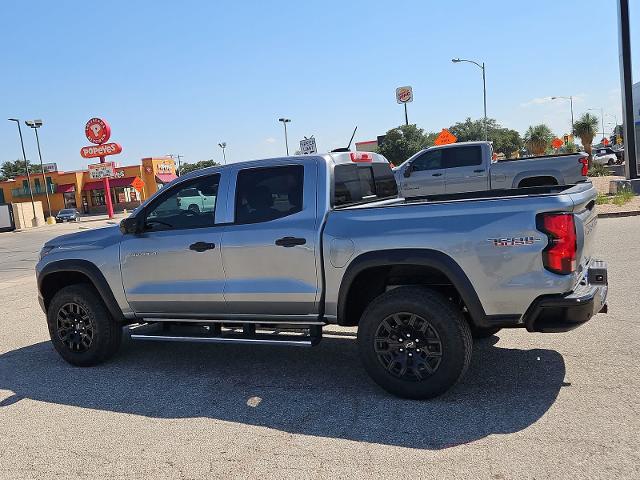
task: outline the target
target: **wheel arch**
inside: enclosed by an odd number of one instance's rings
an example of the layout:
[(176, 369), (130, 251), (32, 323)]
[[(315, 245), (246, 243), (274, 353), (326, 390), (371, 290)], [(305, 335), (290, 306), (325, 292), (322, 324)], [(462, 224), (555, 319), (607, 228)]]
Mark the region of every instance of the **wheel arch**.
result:
[[(377, 296), (385, 291), (388, 281), (396, 271), (403, 272), (401, 276), (413, 273), (417, 274), (416, 281), (425, 275), (433, 276), (434, 281), (444, 281), (453, 287), (468, 310), (471, 321), (476, 325), (481, 326), (485, 323), (486, 314), (473, 285), (458, 263), (445, 253), (436, 250), (416, 249), (395, 249), (364, 253), (354, 259), (349, 265), (341, 282), (338, 296), (337, 323), (341, 325), (356, 325), (367, 304)], [(360, 290), (365, 282), (369, 288)], [(425, 283), (409, 283), (423, 286)]]
[(94, 288), (104, 303), (112, 317), (119, 322), (125, 322), (125, 318), (103, 274), (96, 265), (86, 260), (61, 260), (49, 263), (42, 269), (37, 278), (38, 289), (42, 305), (46, 311), (54, 295), (64, 287), (76, 284), (89, 284)]

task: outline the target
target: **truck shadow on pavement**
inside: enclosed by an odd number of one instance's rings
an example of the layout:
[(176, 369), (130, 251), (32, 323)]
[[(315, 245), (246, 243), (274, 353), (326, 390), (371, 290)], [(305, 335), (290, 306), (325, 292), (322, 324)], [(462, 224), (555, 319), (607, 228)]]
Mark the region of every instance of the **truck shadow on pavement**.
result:
[(369, 378), (361, 366), (353, 338), (326, 337), (318, 348), (302, 349), (273, 346), (254, 346), (140, 343), (125, 342), (116, 358), (106, 364), (92, 368), (76, 368), (64, 363), (48, 341), (0, 354), (0, 388), (15, 393), (0, 401), (0, 412), (25, 398), (58, 404), (159, 418), (181, 418), (202, 417), (271, 428), (292, 433), (425, 449), (441, 449), (474, 441), (490, 435), (517, 432), (536, 422), (553, 404), (563, 384), (565, 373), (564, 360), (558, 352), (544, 349), (522, 350), (499, 348), (497, 336), (475, 343), (471, 367), (462, 381), (443, 397), (429, 401), (401, 400), (379, 389)]

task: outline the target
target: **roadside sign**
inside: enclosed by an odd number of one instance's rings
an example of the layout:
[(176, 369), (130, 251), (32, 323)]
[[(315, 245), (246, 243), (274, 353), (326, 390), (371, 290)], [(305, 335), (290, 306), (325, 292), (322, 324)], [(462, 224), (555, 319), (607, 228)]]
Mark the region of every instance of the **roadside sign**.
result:
[[(551, 144), (554, 149), (558, 149), (563, 146), (564, 142), (560, 139), (558, 138), (554, 138)], [(568, 140), (568, 137), (567, 138)]]
[(400, 87), (396, 88), (396, 99), (398, 104), (404, 104), (409, 103), (413, 101), (413, 94), (411, 86)]
[(451, 132), (446, 129), (442, 129), (442, 130), (435, 140), (434, 143), (436, 145), (443, 145), (455, 143), (457, 141), (457, 137), (451, 133)]
[(58, 171), (57, 164), (55, 163), (46, 163), (42, 165), (43, 171), (46, 173), (56, 172)]
[(94, 158), (103, 156), (112, 155), (118, 154), (122, 152), (122, 147), (117, 143), (104, 143), (106, 144), (94, 145), (90, 146), (82, 147), (80, 153), (83, 158)]
[(105, 163), (93, 164), (88, 166), (89, 170), (89, 175), (90, 179), (95, 180), (99, 180), (99, 179), (115, 177), (115, 162), (103, 162)]
[(306, 138), (300, 141), (300, 152), (303, 154), (313, 154), (317, 153), (315, 138), (313, 136), (310, 138)]
[(607, 138), (603, 138), (603, 141), (602, 142), (604, 146), (608, 146), (610, 142), (609, 141)]
[(142, 192), (142, 190), (144, 186), (144, 181), (142, 180), (138, 177), (137, 177), (132, 181), (131, 186), (133, 186), (138, 192)]
[(87, 122), (85, 126), (85, 134), (87, 139), (92, 143), (97, 144), (101, 144), (106, 142), (109, 140), (111, 131), (110, 132), (110, 127), (107, 122), (102, 119), (93, 117)]

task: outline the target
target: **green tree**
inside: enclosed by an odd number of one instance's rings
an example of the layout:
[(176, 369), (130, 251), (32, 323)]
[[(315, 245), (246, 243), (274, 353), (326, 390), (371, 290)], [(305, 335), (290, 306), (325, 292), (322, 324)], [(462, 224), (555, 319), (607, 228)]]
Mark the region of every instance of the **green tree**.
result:
[[(0, 167), (0, 180), (2, 181), (20, 176), (21, 175), (26, 175), (26, 168), (24, 160), (17, 160), (13, 162), (9, 161), (4, 162)], [(39, 164), (33, 164), (30, 162), (28, 162), (30, 173), (34, 174), (43, 172)]]
[(528, 150), (535, 155), (543, 155), (550, 147), (551, 141), (553, 140), (554, 136), (550, 128), (544, 124), (539, 124), (528, 128), (524, 136), (524, 142)]
[(431, 133), (425, 134), (423, 129), (418, 128), (416, 125), (403, 125), (387, 131), (383, 144), (378, 147), (378, 153), (383, 155), (394, 165), (399, 165), (419, 151), (433, 144), (437, 134)]
[(589, 168), (591, 167), (592, 161), (592, 146), (593, 140), (596, 135), (599, 121), (598, 117), (589, 113), (584, 113), (574, 124), (574, 134), (579, 137), (580, 137), (584, 151), (589, 154)]
[(185, 162), (181, 164), (181, 167), (178, 173), (181, 175), (197, 170), (205, 168), (219, 165), (220, 164), (211, 159), (207, 160), (200, 161), (193, 163), (189, 163)]
[[(519, 151), (522, 147), (523, 143), (519, 133), (515, 130), (502, 127), (495, 119), (487, 118), (487, 139), (492, 142), (495, 153), (503, 153), (506, 157), (510, 157), (514, 153)], [(448, 129), (457, 137), (459, 142), (470, 141), (479, 141), (484, 140), (484, 119), (473, 120), (469, 117), (463, 122), (457, 122)]]

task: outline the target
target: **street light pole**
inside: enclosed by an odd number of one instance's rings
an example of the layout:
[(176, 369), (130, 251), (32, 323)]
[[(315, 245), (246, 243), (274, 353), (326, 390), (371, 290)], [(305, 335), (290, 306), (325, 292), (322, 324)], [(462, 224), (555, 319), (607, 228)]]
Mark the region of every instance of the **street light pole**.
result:
[(571, 119), (571, 135), (574, 135), (574, 123), (573, 102), (573, 97), (571, 96), (565, 97), (567, 96), (555, 96), (551, 97), (552, 100), (559, 99), (567, 99), (570, 101)]
[(288, 145), (287, 128), (287, 123), (291, 123), (291, 119), (285, 118), (280, 118), (279, 121), (283, 123), (284, 127), (285, 138), (286, 154), (288, 157), (289, 155)]
[(222, 149), (223, 157), (223, 161), (226, 166), (226, 159), (225, 150), (227, 145), (226, 142), (222, 142), (217, 145)]
[(42, 120), (37, 120), (25, 121), (25, 124), (34, 130), (36, 138), (37, 145), (43, 180), (45, 188), (45, 191), (48, 209), (48, 218), (52, 217), (50, 200), (49, 195), (49, 190), (44, 169), (39, 140), (38, 130), (43, 124)]
[(18, 128), (23, 158), (25, 162), (25, 166), (27, 175), (28, 186), (31, 199), (33, 214), (32, 222), (32, 226), (37, 226), (37, 218), (35, 208), (35, 203), (32, 189), (31, 184), (30, 172), (24, 146), (23, 137), (21, 131), (20, 123), (19, 119), (11, 118), (10, 117), (9, 121), (13, 121), (17, 123)]
[(484, 115), (484, 137), (485, 141), (488, 141), (487, 118), (487, 113), (486, 90), (486, 70), (484, 61), (482, 64), (475, 61), (466, 59), (455, 58), (451, 60), (454, 63), (459, 63), (464, 62), (471, 63), (477, 66), (482, 70), (483, 86), (483, 93)]

